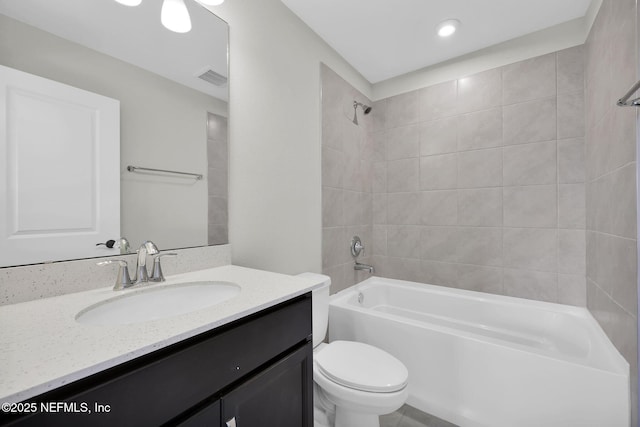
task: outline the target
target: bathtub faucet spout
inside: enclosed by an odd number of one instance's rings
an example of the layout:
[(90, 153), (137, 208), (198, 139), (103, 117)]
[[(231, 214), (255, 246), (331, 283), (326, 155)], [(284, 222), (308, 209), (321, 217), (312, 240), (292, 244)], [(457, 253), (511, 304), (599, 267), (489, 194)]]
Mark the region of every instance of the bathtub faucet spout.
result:
[(374, 273), (374, 268), (373, 266), (357, 262), (355, 262), (354, 269), (355, 270), (365, 270), (372, 274)]

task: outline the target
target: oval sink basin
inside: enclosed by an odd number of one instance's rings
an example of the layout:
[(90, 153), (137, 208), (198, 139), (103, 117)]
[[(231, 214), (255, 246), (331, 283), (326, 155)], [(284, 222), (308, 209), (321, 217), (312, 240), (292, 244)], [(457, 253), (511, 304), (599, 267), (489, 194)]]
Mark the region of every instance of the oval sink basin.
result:
[(240, 293), (240, 287), (234, 283), (213, 281), (203, 281), (199, 282), (191, 282), (154, 288), (150, 287), (141, 291), (113, 298), (88, 307), (77, 314), (76, 319), (79, 323), (99, 325), (128, 324), (161, 319), (188, 313), (210, 307), (230, 299)]

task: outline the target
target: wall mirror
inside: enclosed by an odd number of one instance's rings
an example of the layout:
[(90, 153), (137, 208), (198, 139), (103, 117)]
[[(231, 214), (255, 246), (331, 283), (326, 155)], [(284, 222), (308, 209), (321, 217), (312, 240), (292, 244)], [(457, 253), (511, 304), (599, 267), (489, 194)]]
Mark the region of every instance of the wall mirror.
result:
[[(83, 132), (93, 138), (96, 133), (93, 125), (105, 126), (105, 114), (88, 115), (86, 129), (71, 133), (80, 135), (79, 142), (69, 148), (52, 148), (54, 138), (65, 140), (67, 129), (55, 121), (63, 114), (49, 106), (41, 110), (29, 107), (32, 100), (22, 102), (5, 87), (4, 111), (9, 118), (0, 124), (0, 137), (5, 137), (0, 169), (6, 169), (4, 181), (0, 180), (0, 221), (7, 224), (4, 239), (12, 244), (0, 247), (0, 267), (121, 254), (119, 249), (96, 245), (108, 237), (115, 240), (126, 236), (134, 251), (144, 240), (153, 240), (162, 250), (228, 243), (227, 209), (228, 155), (227, 129), (228, 115), (228, 25), (195, 0), (185, 0), (193, 28), (188, 33), (175, 33), (165, 28), (160, 20), (162, 1), (143, 0), (139, 6), (129, 7), (112, 0), (0, 0), (0, 64), (6, 72), (14, 70), (115, 101), (117, 106), (119, 150), (114, 168), (104, 166), (99, 175), (102, 146), (98, 138), (95, 147), (82, 143)], [(119, 202), (105, 203), (98, 187), (111, 178), (119, 182)], [(97, 233), (100, 221), (111, 214), (120, 225), (106, 236)], [(51, 234), (85, 236), (82, 244), (52, 241)], [(68, 102), (71, 123), (84, 114)], [(17, 133), (24, 140), (24, 133), (36, 134), (28, 143), (15, 143)], [(56, 186), (66, 179), (70, 184), (62, 190)], [(40, 186), (39, 191), (32, 191), (31, 184)], [(13, 114), (13, 104), (22, 105)], [(175, 174), (158, 170), (188, 173)], [(31, 255), (22, 258), (19, 252)]]

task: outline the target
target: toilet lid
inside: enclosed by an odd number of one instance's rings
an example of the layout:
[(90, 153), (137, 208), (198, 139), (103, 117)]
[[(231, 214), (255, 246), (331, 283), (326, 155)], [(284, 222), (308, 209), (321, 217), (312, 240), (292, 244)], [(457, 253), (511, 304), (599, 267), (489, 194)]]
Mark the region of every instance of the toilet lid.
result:
[(359, 390), (373, 392), (392, 392), (400, 390), (406, 386), (408, 378), (408, 372), (405, 366), (394, 357), (380, 349), (364, 343), (345, 341), (334, 341), (323, 348), (315, 357), (316, 365), (323, 374), (340, 385)]

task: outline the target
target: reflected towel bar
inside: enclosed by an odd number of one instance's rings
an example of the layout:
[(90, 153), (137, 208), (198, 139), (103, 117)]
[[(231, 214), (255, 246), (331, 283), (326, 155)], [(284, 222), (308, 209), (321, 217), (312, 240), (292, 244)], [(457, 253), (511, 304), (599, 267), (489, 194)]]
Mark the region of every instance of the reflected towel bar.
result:
[(204, 176), (201, 174), (199, 174), (184, 172), (168, 170), (148, 168), (128, 165), (126, 169), (130, 172), (143, 171), (157, 172), (187, 176), (193, 177), (197, 180), (201, 180)]
[(631, 96), (640, 88), (640, 81), (638, 81), (624, 96), (617, 101), (617, 105), (620, 106), (640, 107), (640, 98), (636, 98), (630, 101), (628, 101)]

